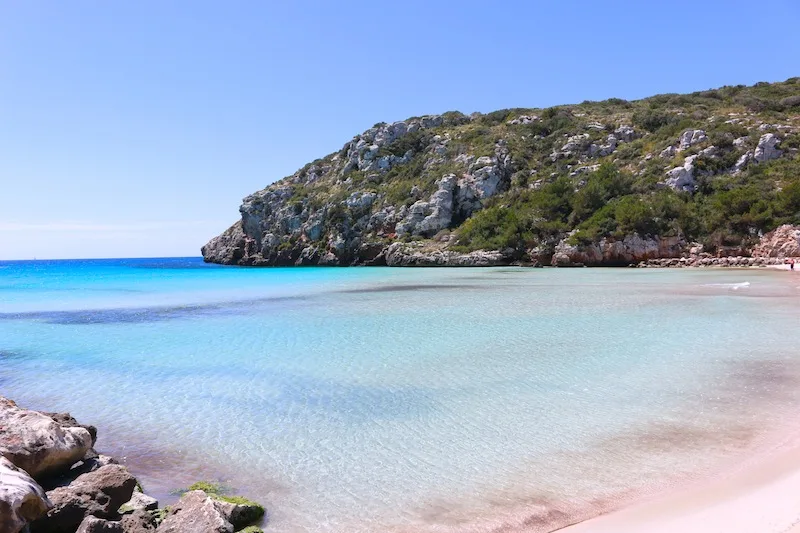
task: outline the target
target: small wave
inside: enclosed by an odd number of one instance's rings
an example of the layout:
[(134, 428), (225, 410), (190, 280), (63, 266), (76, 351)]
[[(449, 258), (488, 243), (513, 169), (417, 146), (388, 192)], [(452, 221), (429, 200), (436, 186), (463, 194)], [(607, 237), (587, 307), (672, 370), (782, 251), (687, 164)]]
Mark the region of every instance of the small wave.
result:
[(721, 283), (705, 284), (702, 286), (709, 287), (713, 287), (726, 288), (732, 290), (746, 289), (750, 287), (750, 282), (741, 282), (739, 283)]

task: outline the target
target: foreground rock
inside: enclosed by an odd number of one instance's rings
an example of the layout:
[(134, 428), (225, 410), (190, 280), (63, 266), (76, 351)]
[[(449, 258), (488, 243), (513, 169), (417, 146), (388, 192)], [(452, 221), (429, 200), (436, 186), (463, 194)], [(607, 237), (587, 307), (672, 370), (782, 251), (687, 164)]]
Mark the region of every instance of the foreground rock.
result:
[(157, 512), (142, 510), (140, 509), (125, 515), (120, 520), (124, 533), (150, 533), (155, 531), (158, 527), (160, 514)]
[(124, 529), (121, 523), (97, 518), (92, 516), (88, 516), (81, 523), (76, 533), (123, 533)]
[(87, 516), (92, 516), (105, 519), (119, 519), (118, 509), (130, 500), (137, 483), (135, 478), (121, 465), (111, 464), (80, 476), (68, 486), (56, 488), (46, 494), (54, 506), (46, 517), (33, 523), (31, 527), (32, 533), (73, 533)]
[(0, 397), (0, 456), (4, 457), (36, 479), (67, 470), (75, 463), (83, 458), (92, 446), (93, 440), (89, 431), (82, 427), (64, 427), (52, 418), (38, 412), (19, 408), (13, 401)]
[(143, 493), (137, 490), (135, 490), (132, 495), (130, 500), (121, 506), (119, 509), (120, 514), (131, 514), (137, 511), (152, 511), (158, 509), (158, 501), (154, 498)]
[(19, 533), (28, 523), (45, 515), (52, 505), (42, 489), (25, 471), (15, 466), (7, 458), (0, 458), (0, 532), (7, 533)]
[[(96, 438), (96, 428), (79, 423), (67, 413), (44, 413), (20, 408), (12, 401), (0, 397), (0, 529), (0, 533), (152, 533), (156, 531), (173, 531), (177, 533), (233, 532), (243, 529), (251, 533), (261, 530), (249, 524), (259, 521), (264, 515), (263, 507), (242, 497), (222, 495), (222, 487), (214, 483), (200, 482), (194, 486), (205, 488), (209, 493), (198, 490), (189, 491), (173, 509), (158, 509), (158, 501), (142, 493), (137, 481), (126, 468), (108, 456), (98, 454), (91, 448)], [(35, 480), (30, 471), (37, 473), (41, 479)], [(45, 492), (41, 485), (51, 488)]]
[(177, 504), (171, 507), (167, 515), (157, 529), (157, 533), (233, 533), (234, 527), (220, 510), (215, 500), (202, 491), (196, 490), (185, 493)]

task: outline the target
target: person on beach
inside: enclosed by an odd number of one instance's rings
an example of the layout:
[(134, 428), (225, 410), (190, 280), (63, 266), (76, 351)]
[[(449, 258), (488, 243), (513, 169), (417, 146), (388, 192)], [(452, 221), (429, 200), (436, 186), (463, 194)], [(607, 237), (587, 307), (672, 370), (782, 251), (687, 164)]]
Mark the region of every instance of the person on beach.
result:
[(795, 262), (794, 258), (790, 258), (788, 262), (789, 262), (789, 266), (790, 270), (794, 271)]

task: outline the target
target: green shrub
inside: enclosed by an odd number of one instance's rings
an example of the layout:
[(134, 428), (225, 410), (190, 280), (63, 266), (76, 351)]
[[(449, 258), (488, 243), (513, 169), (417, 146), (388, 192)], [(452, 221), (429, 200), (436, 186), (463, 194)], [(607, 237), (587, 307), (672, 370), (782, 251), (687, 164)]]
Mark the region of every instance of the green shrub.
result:
[(633, 124), (650, 132), (654, 132), (665, 126), (677, 121), (677, 117), (672, 114), (652, 109), (648, 109), (644, 110), (639, 110), (634, 113), (632, 117)]

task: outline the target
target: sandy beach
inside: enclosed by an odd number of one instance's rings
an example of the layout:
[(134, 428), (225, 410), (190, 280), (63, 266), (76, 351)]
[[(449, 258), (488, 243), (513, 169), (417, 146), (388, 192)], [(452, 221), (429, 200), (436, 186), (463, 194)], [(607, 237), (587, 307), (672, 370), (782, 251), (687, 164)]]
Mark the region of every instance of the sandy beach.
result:
[(559, 530), (564, 533), (781, 533), (800, 531), (800, 446), (757, 462), (732, 475), (720, 478), (679, 491)]

